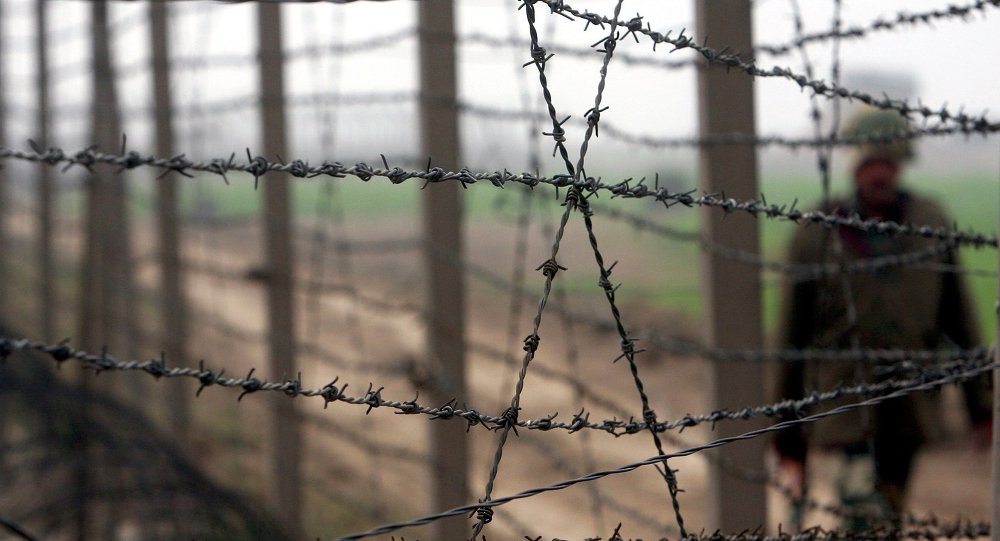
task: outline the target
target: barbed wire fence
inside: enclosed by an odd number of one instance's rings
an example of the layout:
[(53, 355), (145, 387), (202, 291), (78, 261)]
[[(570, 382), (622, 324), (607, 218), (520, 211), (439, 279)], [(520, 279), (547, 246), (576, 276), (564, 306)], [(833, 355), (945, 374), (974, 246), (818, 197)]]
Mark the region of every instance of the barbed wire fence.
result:
[[(816, 43), (837, 43), (904, 28), (988, 17), (1000, 2), (978, 1), (876, 19), (862, 26), (845, 26), (836, 14), (830, 31), (797, 34), (788, 43), (756, 46), (744, 53), (711, 47), (686, 34), (659, 33), (644, 16), (621, 17), (630, 4), (618, 0), (611, 15), (578, 10), (565, 1), (529, 0), (516, 5), (525, 18), (504, 38), (459, 28), (454, 44), (529, 55), (520, 72), (537, 76), (537, 87), (523, 76), (518, 109), (443, 97), (421, 90), (351, 93), (341, 89), (339, 67), (325, 74), (321, 63), (392, 48), (427, 31), (418, 25), (357, 41), (287, 47), (277, 54), (287, 62), (306, 61), (323, 92), (292, 93), (276, 101), (251, 94), (211, 102), (196, 96), (188, 105), (120, 107), (127, 128), (177, 122), (205, 135), (216, 118), (245, 117), (266, 109), (320, 112), (322, 162), (237, 150), (211, 159), (191, 149), (205, 149), (206, 140), (177, 141), (152, 155), (132, 150), (134, 143), (70, 150), (46, 137), (24, 148), (1, 146), (0, 157), (14, 173), (27, 164), (79, 175), (82, 194), (57, 181), (61, 198), (94, 198), (91, 176), (116, 171), (178, 182), (181, 193), (216, 176), (231, 187), (200, 196), (179, 230), (184, 240), (176, 257), (190, 344), (184, 351), (213, 351), (201, 365), (189, 354), (175, 355), (166, 324), (143, 324), (141, 343), (165, 354), (143, 361), (127, 351), (101, 350), (113, 337), (72, 347), (59, 339), (68, 334), (64, 315), (74, 278), (65, 264), (84, 256), (78, 232), (100, 216), (60, 217), (61, 234), (49, 224), (29, 225), (24, 217), (33, 207), (5, 206), (4, 246), (13, 247), (2, 263), (22, 290), (58, 283), (60, 292), (43, 294), (38, 316), (42, 339), (0, 337), (0, 356), (11, 365), (33, 361), (23, 351), (45, 352), (60, 366), (73, 363), (97, 372), (136, 372), (162, 380), (189, 380), (191, 417), (175, 421), (175, 434), (212, 419), (203, 411), (217, 386), (239, 390), (232, 433), (257, 432), (270, 407), (247, 396), (258, 392), (321, 400), (323, 412), (296, 405), (284, 422), (302, 426), (304, 463), (263, 457), (281, 447), (265, 437), (249, 444), (258, 456), (247, 461), (277, 478), (278, 489), (266, 489), (259, 472), (249, 484), (264, 502), (283, 489), (306, 495), (305, 506), (324, 506), (345, 514), (327, 537), (358, 539), (425, 524), (458, 524), (457, 529), (413, 530), (421, 535), (470, 538), (508, 534), (535, 540), (545, 522), (530, 512), (497, 514), (507, 503), (585, 483), (593, 535), (620, 539), (638, 526), (657, 536), (706, 539), (975, 538), (990, 534), (988, 523), (919, 516), (896, 517), (895, 527), (862, 532), (810, 528), (768, 535), (764, 530), (697, 533), (689, 528), (692, 511), (683, 489), (694, 482), (670, 467), (680, 457), (696, 454), (721, 475), (777, 490), (797, 506), (843, 517), (858, 513), (784, 486), (762, 462), (751, 469), (714, 449), (897, 397), (971, 379), (996, 368), (986, 347), (949, 350), (774, 350), (722, 347), (659, 325), (645, 329), (631, 318), (632, 303), (622, 303), (604, 254), (625, 258), (618, 240), (600, 229), (610, 223), (677, 242), (740, 266), (794, 280), (836, 279), (893, 268), (978, 275), (995, 280), (994, 269), (965, 269), (940, 262), (940, 255), (959, 247), (996, 248), (996, 234), (929, 224), (896, 223), (833, 212), (799, 210), (797, 202), (688, 191), (647, 179), (591, 176), (586, 158), (590, 147), (604, 140), (650, 148), (815, 148), (824, 194), (827, 198), (833, 148), (875, 142), (996, 133), (1000, 122), (953, 107), (935, 108), (843, 87), (835, 73), (829, 83), (815, 78), (807, 56), (803, 73), (756, 63), (758, 57), (780, 59)], [(779, 78), (807, 90), (814, 104), (815, 134), (808, 138), (737, 132), (683, 138), (637, 135), (602, 118), (604, 87), (615, 85), (618, 65), (665, 70), (722, 66), (734, 77)], [(528, 172), (436, 166), (434, 160), (381, 156), (377, 163), (337, 158), (342, 139), (334, 135), (339, 110), (432, 108), (436, 115), (526, 126), (531, 138)], [(491, 246), (512, 248), (511, 275), (395, 226), (371, 232), (352, 228), (346, 189), (356, 180), (385, 179), (392, 187), (504, 188), (497, 209), (513, 211), (511, 223)], [(788, 362), (894, 363), (878, 382), (861, 380), (812, 392), (800, 399), (682, 414), (675, 402), (659, 397), (663, 374), (646, 360), (655, 356), (683, 356), (751, 366)], [(876, 234), (932, 239), (932, 245), (907, 253), (848, 261), (837, 256), (818, 264), (794, 264), (651, 218), (644, 199), (670, 209), (695, 206), (720, 215), (749, 215), (798, 227), (846, 227)], [(387, 266), (413, 266), (420, 253), (450, 273), (507, 310), (460, 312), (462, 319), (497, 318), (501, 324), (483, 323), (486, 339), (465, 338), (467, 355), (505, 377), (456, 381), (433, 359), (421, 358), (422, 333), (436, 333), (433, 314), (416, 292), (430, 276), (400, 276), (400, 284), (380, 284), (376, 273)], [(294, 273), (251, 255), (261, 244), (258, 220), (216, 216), (242, 189), (289, 176), (304, 184), (325, 178), (309, 216), (297, 217), (290, 242), (305, 268)], [(412, 521), (400, 517), (429, 511), (411, 502), (445, 476), (465, 478), (466, 463), (436, 472), (434, 446), (407, 415), (460, 426), (487, 477), (472, 475), (453, 509), (436, 508)], [(275, 332), (263, 322), (267, 308), (249, 300), (285, 272), (296, 281), (290, 297), (305, 330), (286, 338), (294, 343), (294, 370), (255, 376)], [(816, 102), (821, 99), (857, 101), (911, 118), (911, 129), (871, 136), (843, 137), (834, 121), (824, 134)], [(580, 117), (563, 117), (550, 66), (563, 58), (602, 59), (593, 107)], [(258, 66), (258, 56), (227, 53), (119, 63), (115, 76), (118, 84), (156, 72), (178, 74)], [(664, 510), (593, 481), (653, 465), (668, 488)], [(142, 276), (163, 271), (162, 254), (146, 249), (125, 258), (138, 287), (133, 319), (148, 313), (169, 288)], [(610, 469), (604, 449), (646, 431), (654, 441), (655, 457)], [(84, 122), (88, 102), (55, 107), (4, 104), (4, 116)], [(29, 249), (33, 232), (63, 266), (32, 281), (13, 253)], [(676, 431), (764, 417), (774, 420), (701, 445), (680, 438)], [(601, 39), (589, 49), (548, 43), (554, 31), (576, 23), (600, 29)], [(618, 347), (610, 359), (629, 368), (629, 376), (610, 371), (594, 382), (587, 350), (602, 342)], [(597, 264), (598, 300), (574, 310), (582, 289), (565, 279), (592, 262)], [(36, 63), (56, 87), (86, 75), (88, 63)], [(137, 382), (103, 377), (101, 390), (151, 410)], [(306, 516), (291, 523), (278, 504), (277, 514), (291, 536), (329, 526)], [(521, 491), (498, 497), (493, 491), (529, 468), (531, 484)], [(131, 30), (147, 16), (138, 10), (108, 25), (112, 35)], [(24, 292), (4, 293), (4, 319), (16, 324), (11, 307), (29, 304)], [(654, 56), (617, 49), (628, 40), (652, 42)], [(219, 20), (217, 10), (243, 6), (199, 5), (193, 12), (205, 21)], [(541, 293), (528, 271), (535, 253), (543, 253)], [(579, 220), (588, 236), (582, 252), (569, 245)], [(693, 59), (666, 58), (665, 46), (696, 52)], [(81, 33), (62, 29), (40, 33), (57, 42)], [(583, 129), (579, 152), (569, 149), (569, 129)], [(388, 336), (407, 345), (379, 359)], [(98, 246), (93, 261), (106, 263), (121, 256)], [(34, 525), (31, 515), (2, 518), (19, 528)], [(420, 400), (420, 392), (453, 398), (444, 404)], [(296, 481), (280, 489), (284, 468), (294, 468)], [(524, 302), (535, 303), (531, 326), (525, 330)], [(552, 144), (554, 174), (538, 148)], [(579, 458), (572, 456), (560, 433), (580, 444)], [(547, 327), (543, 347), (542, 319), (557, 318), (563, 329)], [(536, 401), (554, 409), (526, 418), (521, 409), (537, 410)], [(122, 510), (90, 510), (111, 523)], [(528, 239), (533, 226), (543, 233), (541, 248)], [(347, 405), (359, 406), (356, 418), (340, 418)], [(477, 215), (452, 227), (479, 227)], [(847, 406), (828, 406), (844, 396), (855, 401)], [(499, 433), (494, 447), (482, 429)], [(39, 333), (25, 323), (20, 336)], [(444, 520), (463, 514), (474, 522)], [(486, 400), (501, 392), (501, 406)], [(12, 423), (3, 409), (0, 425)], [(171, 9), (173, 19), (189, 10)], [(535, 23), (545, 13), (548, 27)]]

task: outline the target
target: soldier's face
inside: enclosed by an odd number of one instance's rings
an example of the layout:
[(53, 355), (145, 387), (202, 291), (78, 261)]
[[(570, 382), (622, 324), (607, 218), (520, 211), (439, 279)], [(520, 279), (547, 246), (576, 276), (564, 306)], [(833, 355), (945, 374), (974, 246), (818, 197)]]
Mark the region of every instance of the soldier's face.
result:
[(874, 211), (880, 211), (888, 208), (896, 198), (900, 169), (897, 163), (887, 160), (875, 160), (864, 163), (855, 173), (855, 181), (858, 198), (863, 206)]

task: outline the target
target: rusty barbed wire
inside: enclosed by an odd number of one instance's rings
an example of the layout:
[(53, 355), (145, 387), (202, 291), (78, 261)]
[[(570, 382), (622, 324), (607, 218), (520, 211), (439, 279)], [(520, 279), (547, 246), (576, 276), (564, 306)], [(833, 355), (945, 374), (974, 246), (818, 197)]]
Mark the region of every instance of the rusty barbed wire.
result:
[(269, 173), (280, 172), (299, 178), (325, 176), (340, 178), (350, 175), (366, 181), (376, 178), (386, 178), (395, 185), (411, 180), (422, 180), (427, 184), (443, 182), (458, 182), (464, 186), (484, 181), (498, 188), (513, 183), (534, 187), (542, 184), (557, 187), (572, 187), (592, 193), (605, 191), (615, 197), (640, 199), (651, 198), (669, 207), (676, 205), (716, 208), (726, 213), (740, 212), (803, 224), (821, 224), (825, 226), (844, 226), (871, 233), (925, 237), (972, 246), (997, 246), (997, 237), (971, 231), (965, 232), (950, 228), (898, 223), (873, 219), (863, 219), (857, 215), (839, 215), (815, 211), (803, 211), (795, 209), (796, 203), (785, 205), (769, 203), (765, 199), (739, 200), (720, 194), (695, 195), (691, 192), (671, 192), (668, 188), (657, 186), (651, 189), (642, 179), (636, 182), (631, 178), (614, 183), (608, 183), (599, 178), (591, 177), (577, 179), (567, 175), (542, 176), (526, 172), (516, 174), (508, 171), (474, 172), (468, 169), (450, 172), (436, 166), (421, 170), (405, 170), (397, 166), (390, 168), (387, 159), (383, 159), (385, 168), (377, 168), (362, 162), (347, 166), (339, 162), (326, 160), (319, 167), (302, 160), (272, 162), (262, 156), (253, 156), (247, 151), (248, 162), (237, 162), (233, 153), (227, 158), (216, 158), (207, 162), (190, 160), (182, 153), (169, 158), (160, 158), (131, 151), (123, 154), (103, 153), (92, 146), (70, 154), (58, 147), (25, 151), (0, 146), (0, 159), (15, 160), (64, 166), (64, 170), (75, 165), (90, 168), (98, 164), (117, 166), (121, 171), (147, 167), (189, 176), (195, 171), (217, 175), (228, 183), (227, 173), (242, 172), (252, 174), (256, 186), (261, 177)]
[(928, 391), (952, 383), (968, 380), (996, 369), (999, 365), (995, 361), (958, 374), (949, 375), (911, 387), (897, 390), (890, 394), (875, 397), (859, 402), (847, 404), (802, 418), (789, 420), (734, 436), (722, 438), (703, 444), (671, 453), (651, 457), (615, 468), (598, 471), (579, 477), (565, 480), (554, 484), (536, 487), (511, 495), (495, 498), (487, 502), (479, 502), (424, 516), (407, 521), (387, 524), (366, 531), (338, 537), (336, 541), (351, 541), (392, 532), (402, 528), (424, 525), (447, 517), (461, 515), (485, 506), (493, 507), (545, 493), (567, 489), (578, 484), (596, 481), (605, 477), (627, 473), (642, 467), (659, 463), (666, 459), (684, 457), (733, 443), (747, 440), (784, 429), (813, 423), (828, 417), (834, 416), (858, 409), (870, 407), (891, 399), (898, 398), (917, 392)]

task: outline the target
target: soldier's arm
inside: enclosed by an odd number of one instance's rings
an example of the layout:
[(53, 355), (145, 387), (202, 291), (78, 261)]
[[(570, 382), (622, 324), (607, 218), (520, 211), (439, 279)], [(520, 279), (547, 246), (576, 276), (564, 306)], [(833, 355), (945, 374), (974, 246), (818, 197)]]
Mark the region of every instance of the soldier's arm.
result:
[[(945, 336), (958, 347), (968, 349), (981, 345), (975, 314), (964, 277), (958, 273), (944, 273), (942, 277), (943, 283), (941, 301), (938, 313), (938, 327)], [(991, 381), (987, 375), (962, 383), (965, 402), (971, 424), (975, 427), (990, 423), (992, 418), (992, 402)], [(945, 257), (945, 263), (957, 265), (958, 261), (954, 253), (948, 252)]]

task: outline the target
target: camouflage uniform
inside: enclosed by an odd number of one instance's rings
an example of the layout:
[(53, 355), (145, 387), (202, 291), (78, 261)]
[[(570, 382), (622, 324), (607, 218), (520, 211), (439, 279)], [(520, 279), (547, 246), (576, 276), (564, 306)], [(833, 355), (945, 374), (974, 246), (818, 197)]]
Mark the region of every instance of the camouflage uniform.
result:
[[(979, 337), (962, 275), (937, 272), (918, 267), (886, 267), (878, 271), (849, 274), (847, 280), (856, 310), (856, 327), (849, 322), (843, 276), (833, 276), (797, 281), (793, 276), (785, 286), (781, 319), (781, 346), (785, 348), (851, 348), (855, 339), (861, 348), (899, 348), (906, 349), (969, 348), (979, 345)], [(780, 455), (804, 461), (807, 444), (841, 450), (845, 458), (838, 485), (843, 504), (869, 509), (884, 516), (886, 511), (901, 512), (913, 457), (921, 444), (940, 437), (941, 422), (938, 393), (920, 393), (882, 403), (873, 409), (848, 412), (811, 425), (806, 431), (785, 430), (775, 439)], [(844, 262), (893, 254), (906, 254), (931, 248), (941, 241), (911, 236), (892, 237), (843, 226), (831, 229), (819, 226), (799, 227), (789, 250), (789, 263)], [(819, 361), (783, 365), (776, 390), (783, 398), (800, 398), (805, 388), (824, 390), (853, 381), (873, 381), (874, 365), (832, 361)], [(951, 223), (936, 202), (901, 190), (883, 219), (944, 228)], [(985, 422), (992, 414), (985, 379), (964, 385), (970, 418), (974, 423)], [(861, 148), (856, 160), (885, 159), (900, 161), (909, 155), (909, 145), (896, 142), (889, 145), (868, 145)], [(860, 204), (851, 200), (831, 202), (824, 212), (846, 215), (860, 214)], [(952, 264), (957, 262), (953, 249), (939, 251), (925, 262)], [(833, 258), (838, 240), (843, 258)], [(846, 398), (834, 405), (852, 402), (857, 398)], [(848, 526), (865, 527), (857, 522)]]

